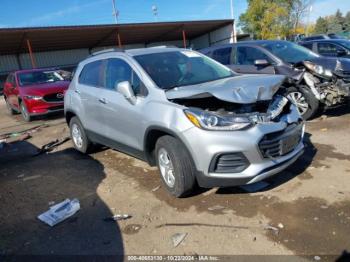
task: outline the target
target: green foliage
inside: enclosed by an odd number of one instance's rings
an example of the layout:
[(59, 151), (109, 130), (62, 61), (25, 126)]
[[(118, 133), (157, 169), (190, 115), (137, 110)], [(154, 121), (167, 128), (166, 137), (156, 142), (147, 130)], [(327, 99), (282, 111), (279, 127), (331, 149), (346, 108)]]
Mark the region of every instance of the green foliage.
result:
[(316, 34), (323, 34), (327, 33), (328, 27), (328, 23), (327, 19), (323, 18), (324, 17), (319, 17), (316, 22), (314, 32)]

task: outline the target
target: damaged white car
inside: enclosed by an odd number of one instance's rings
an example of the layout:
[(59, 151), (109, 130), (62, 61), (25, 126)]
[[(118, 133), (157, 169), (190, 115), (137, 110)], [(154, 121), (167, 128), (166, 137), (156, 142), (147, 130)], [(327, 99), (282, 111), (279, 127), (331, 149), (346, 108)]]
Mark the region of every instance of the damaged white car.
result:
[(236, 75), (226, 67), (207, 57), (196, 52), (184, 49), (159, 47), (129, 50), (109, 50), (97, 53), (80, 63), (65, 97), (65, 111), (67, 122), (70, 127), (72, 140), (76, 149), (85, 153), (95, 144), (102, 144), (129, 154), (146, 161), (151, 165), (158, 165), (164, 185), (171, 194), (177, 197), (183, 196), (190, 192), (196, 183), (202, 187), (226, 187), (254, 183), (278, 173), (294, 162), (303, 152), (304, 123), (295, 106), (286, 98), (280, 85), (284, 80), (284, 76), (274, 75)]

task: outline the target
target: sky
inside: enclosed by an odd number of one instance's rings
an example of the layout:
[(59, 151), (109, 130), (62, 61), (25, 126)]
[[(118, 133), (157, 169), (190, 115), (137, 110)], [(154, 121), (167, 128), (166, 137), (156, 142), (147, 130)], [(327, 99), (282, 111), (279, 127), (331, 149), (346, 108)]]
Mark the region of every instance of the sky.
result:
[[(112, 15), (112, 0), (58, 0), (54, 1), (42, 0), (0, 0), (0, 27), (4, 28), (9, 27), (57, 26), (58, 25), (75, 25), (98, 24), (105, 24), (114, 23), (114, 19)], [(227, 19), (231, 18), (230, 7), (230, 0), (123, 0), (115, 0), (119, 14), (119, 23), (128, 23), (147, 22), (164, 21), (198, 20), (221, 19)], [(313, 8), (310, 14), (310, 22), (314, 21), (320, 16), (334, 14), (338, 8), (344, 13), (350, 10), (350, 0), (313, 0)], [(234, 6), (234, 17), (238, 19), (239, 15), (246, 10), (247, 6), (246, 0), (233, 0)], [(158, 10), (158, 14), (156, 20), (151, 10), (153, 5), (157, 6)]]

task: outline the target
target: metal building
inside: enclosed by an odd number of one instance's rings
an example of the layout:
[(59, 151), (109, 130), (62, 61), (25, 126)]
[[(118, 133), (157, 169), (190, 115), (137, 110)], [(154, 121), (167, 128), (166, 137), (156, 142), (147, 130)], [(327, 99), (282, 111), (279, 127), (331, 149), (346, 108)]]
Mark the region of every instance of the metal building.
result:
[[(103, 49), (118, 46), (127, 49), (133, 48), (148, 47), (159, 45), (172, 45), (189, 48), (198, 49), (214, 45), (232, 42), (233, 32), (233, 20), (212, 20), (208, 21), (194, 21), (151, 23), (97, 25), (77, 26), (38, 27), (26, 28), (6, 28), (0, 29), (0, 81), (3, 82), (7, 74), (11, 71), (21, 69), (27, 69), (35, 67), (58, 67), (70, 69), (77, 65), (77, 63), (93, 52)], [(0, 83), (0, 90), (3, 85)]]

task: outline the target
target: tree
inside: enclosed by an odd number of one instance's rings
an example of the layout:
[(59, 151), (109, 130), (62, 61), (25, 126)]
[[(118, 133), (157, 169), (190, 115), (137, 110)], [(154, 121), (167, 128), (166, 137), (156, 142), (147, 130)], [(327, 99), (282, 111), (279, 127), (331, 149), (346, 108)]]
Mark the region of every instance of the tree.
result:
[(322, 34), (327, 33), (328, 29), (328, 23), (327, 19), (323, 18), (324, 17), (319, 17), (316, 21), (315, 27), (314, 29), (314, 33), (317, 34)]
[(298, 33), (297, 32), (297, 28), (299, 28), (303, 18), (308, 12), (311, 4), (311, 0), (290, 0), (288, 1), (290, 8), (290, 20), (291, 26), (290, 26), (292, 29), (294, 34)]
[(240, 16), (239, 20), (239, 24), (244, 32), (252, 33), (259, 39), (263, 39), (284, 38), (288, 34), (289, 16), (289, 4), (287, 0), (248, 0), (248, 7), (247, 11)]
[(330, 33), (338, 33), (343, 32), (344, 29), (345, 19), (339, 9), (338, 9), (335, 15), (331, 16), (328, 17), (328, 28), (327, 32)]

